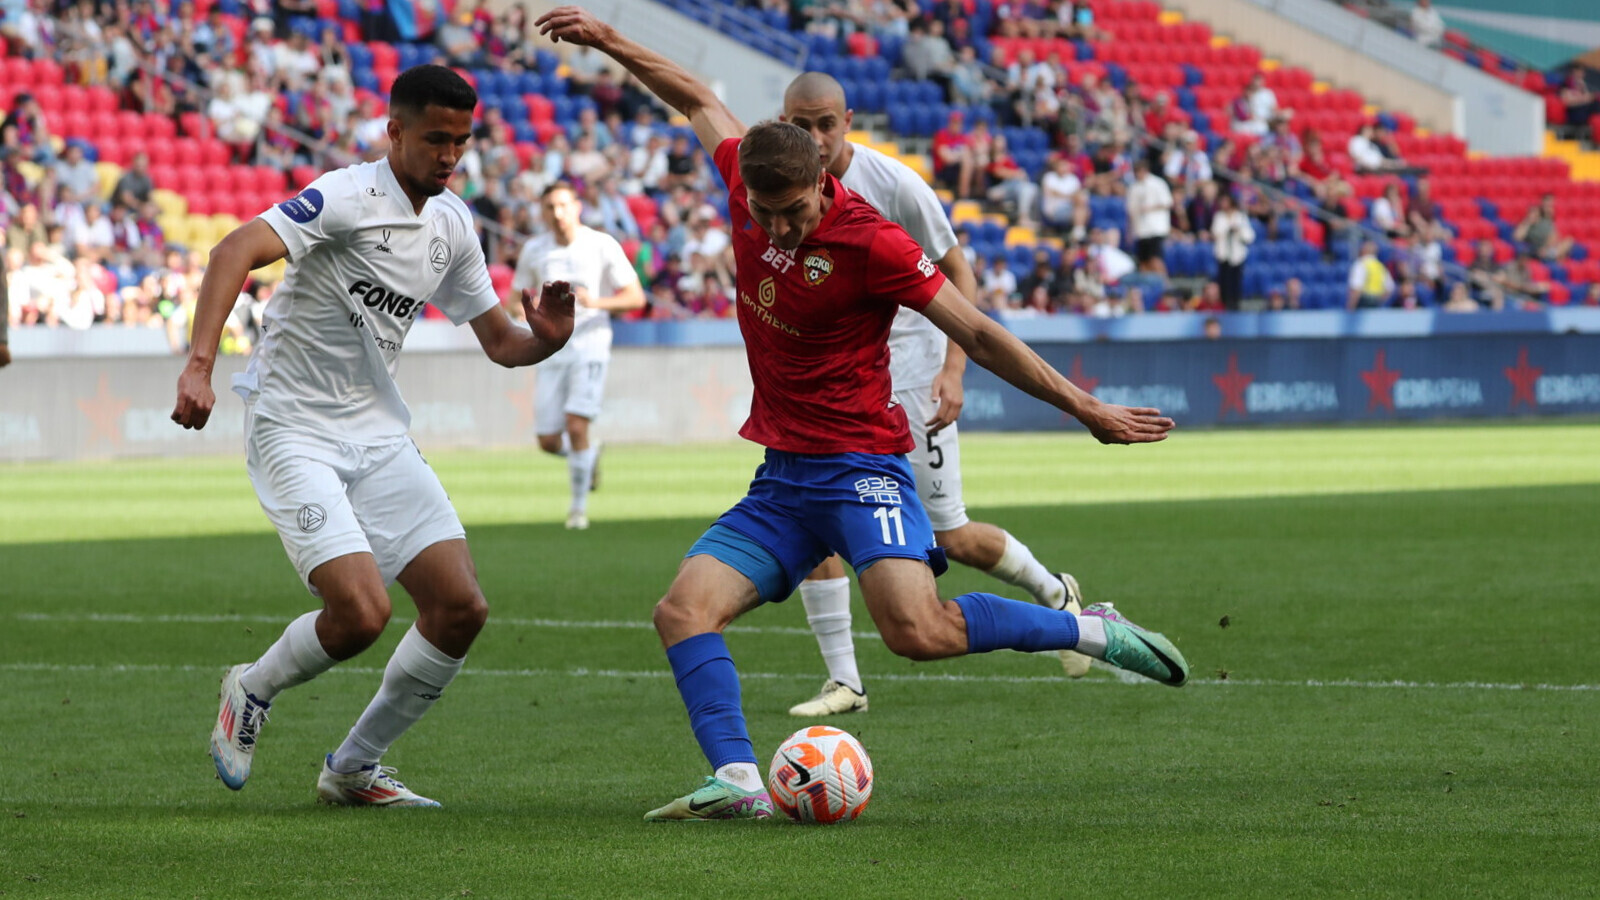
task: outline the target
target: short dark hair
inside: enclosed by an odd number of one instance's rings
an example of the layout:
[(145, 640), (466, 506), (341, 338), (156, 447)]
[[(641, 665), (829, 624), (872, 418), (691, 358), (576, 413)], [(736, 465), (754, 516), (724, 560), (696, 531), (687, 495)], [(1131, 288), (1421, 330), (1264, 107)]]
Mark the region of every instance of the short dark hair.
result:
[(820, 155), (815, 141), (808, 132), (793, 124), (770, 120), (756, 124), (748, 130), (739, 147), (739, 165), (741, 177), (748, 188), (764, 193), (780, 193), (798, 186), (817, 184), (822, 171)]
[(550, 195), (559, 191), (567, 191), (577, 197), (578, 193), (573, 183), (564, 179), (560, 179), (552, 182), (544, 188), (540, 195), (542, 199), (550, 196)]
[(479, 101), (474, 89), (459, 74), (444, 66), (425, 64), (408, 68), (396, 78), (391, 88), (390, 107), (394, 114), (401, 117), (420, 116), (427, 106), (435, 105), (454, 110), (474, 111)]

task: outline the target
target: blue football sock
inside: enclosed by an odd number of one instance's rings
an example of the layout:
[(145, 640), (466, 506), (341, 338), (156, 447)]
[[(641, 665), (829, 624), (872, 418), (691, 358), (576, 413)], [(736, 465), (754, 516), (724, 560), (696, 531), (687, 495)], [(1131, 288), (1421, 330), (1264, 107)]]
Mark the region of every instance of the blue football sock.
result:
[(982, 653), (1000, 649), (1011, 649), (1026, 652), (1075, 648), (1078, 642), (1079, 631), (1076, 617), (1070, 613), (1034, 604), (1007, 599), (991, 594), (974, 592), (953, 599), (963, 612), (966, 622), (969, 653)]
[(668, 648), (666, 653), (697, 740), (714, 771), (729, 763), (757, 763), (742, 711), (740, 688), (737, 672), (722, 635), (718, 633), (705, 633), (688, 638)]

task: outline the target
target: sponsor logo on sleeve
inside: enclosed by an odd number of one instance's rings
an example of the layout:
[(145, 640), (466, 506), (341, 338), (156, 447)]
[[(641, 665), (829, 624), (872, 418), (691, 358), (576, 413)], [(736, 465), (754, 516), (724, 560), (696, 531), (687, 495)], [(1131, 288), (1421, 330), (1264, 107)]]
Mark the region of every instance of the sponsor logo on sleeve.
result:
[(324, 197), (318, 189), (308, 188), (296, 196), (277, 205), (279, 210), (293, 221), (302, 224), (306, 224), (314, 220), (320, 213), (324, 206)]

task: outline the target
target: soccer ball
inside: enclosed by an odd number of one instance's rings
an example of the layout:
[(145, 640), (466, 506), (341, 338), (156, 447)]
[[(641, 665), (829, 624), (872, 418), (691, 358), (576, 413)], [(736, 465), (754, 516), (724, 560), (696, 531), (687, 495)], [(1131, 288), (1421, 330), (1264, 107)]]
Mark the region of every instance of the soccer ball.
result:
[(768, 787), (775, 806), (796, 821), (808, 824), (830, 824), (854, 820), (866, 807), (873, 789), (873, 768), (869, 756), (856, 738), (839, 729), (818, 725), (801, 729), (784, 741), (775, 754), (769, 770)]

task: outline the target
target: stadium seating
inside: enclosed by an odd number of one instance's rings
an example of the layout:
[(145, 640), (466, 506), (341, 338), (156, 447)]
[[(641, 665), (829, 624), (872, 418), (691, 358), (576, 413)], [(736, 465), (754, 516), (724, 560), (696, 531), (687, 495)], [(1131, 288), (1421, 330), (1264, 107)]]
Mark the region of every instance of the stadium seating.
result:
[[(1514, 254), (1510, 232), (1545, 192), (1558, 193), (1558, 228), (1577, 239), (1573, 264), (1534, 271), (1552, 279), (1551, 303), (1561, 304), (1596, 280), (1597, 270), (1586, 263), (1600, 246), (1600, 183), (1572, 181), (1570, 163), (1559, 157), (1481, 158), (1455, 136), (1430, 134), (1402, 110), (1378, 110), (1356, 91), (1337, 88), (1305, 69), (1265, 57), (1259, 48), (1238, 44), (1149, 0), (1093, 0), (1096, 26), (1110, 36), (1106, 41), (988, 37), (995, 13), (991, 0), (972, 0), (972, 34), (979, 56), (1007, 65), (1026, 49), (1037, 59), (1058, 58), (1073, 84), (1092, 74), (1121, 89), (1132, 82), (1148, 95), (1167, 90), (1209, 147), (1228, 135), (1229, 105), (1253, 75), (1260, 71), (1282, 107), (1295, 110), (1295, 129), (1314, 129), (1321, 135), (1333, 166), (1348, 174), (1364, 210), (1396, 177), (1355, 176), (1343, 146), (1364, 123), (1375, 120), (1391, 128), (1407, 161), (1430, 170), (1432, 189), (1456, 241), (1444, 251), (1447, 262), (1470, 261), (1472, 241), (1491, 239), (1501, 260)], [(892, 134), (924, 139), (942, 127), (951, 109), (936, 83), (883, 79), (898, 61), (899, 45), (886, 41), (878, 58), (865, 57), (847, 42), (804, 33), (810, 52), (807, 68), (836, 76), (859, 110), (884, 113)], [(1307, 284), (1307, 306), (1342, 306), (1349, 259), (1337, 253), (1325, 261), (1311, 241), (1323, 228), (1304, 214), (1299, 227), (1306, 240), (1258, 244), (1247, 272), (1246, 293), (1259, 295), (1293, 275)], [(1034, 250), (1050, 248), (987, 227), (970, 213), (958, 216), (952, 207), (953, 219), (980, 255), (1030, 263)], [(1037, 178), (1051, 152), (1046, 134), (1038, 129), (1005, 129), (1017, 163)], [(1169, 272), (1179, 276), (1203, 276), (1215, 270), (1207, 247), (1174, 243), (1166, 249)], [(1473, 63), (1507, 80), (1524, 79), (1544, 93), (1555, 87), (1506, 61), (1480, 54)], [(1126, 227), (1126, 213), (1117, 197), (1095, 197), (1091, 212), (1092, 225)], [(990, 107), (961, 108), (969, 122), (994, 120)], [(1414, 177), (1403, 179), (1403, 192), (1414, 190)], [(788, 28), (788, 21), (771, 17), (773, 27)]]

